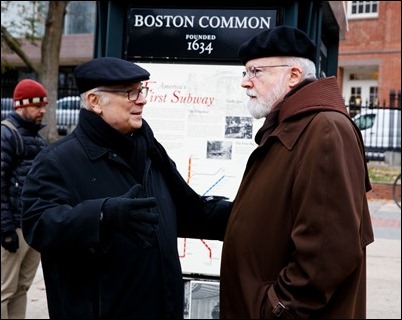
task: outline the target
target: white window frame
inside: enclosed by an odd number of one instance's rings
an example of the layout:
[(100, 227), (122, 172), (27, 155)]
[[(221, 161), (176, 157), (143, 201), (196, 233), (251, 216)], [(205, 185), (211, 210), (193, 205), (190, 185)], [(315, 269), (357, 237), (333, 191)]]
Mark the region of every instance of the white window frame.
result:
[[(378, 18), (379, 10), (379, 5), (380, 1), (347, 1), (347, 5), (348, 19), (352, 20), (353, 19), (359, 19), (374, 18)], [(352, 9), (354, 6), (358, 6), (360, 5), (364, 6), (363, 7), (363, 13), (352, 13)], [(377, 12), (365, 12), (366, 8), (367, 4), (368, 6), (369, 4), (371, 9), (375, 3), (377, 7)]]

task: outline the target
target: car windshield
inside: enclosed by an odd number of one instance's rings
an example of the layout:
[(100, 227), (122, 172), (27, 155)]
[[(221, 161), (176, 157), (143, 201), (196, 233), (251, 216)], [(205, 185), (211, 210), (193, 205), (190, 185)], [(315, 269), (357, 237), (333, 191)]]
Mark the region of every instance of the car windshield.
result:
[(356, 124), (360, 130), (364, 130), (370, 128), (374, 125), (374, 121), (376, 116), (375, 114), (364, 114), (366, 115), (361, 115), (358, 117), (354, 119), (354, 120)]

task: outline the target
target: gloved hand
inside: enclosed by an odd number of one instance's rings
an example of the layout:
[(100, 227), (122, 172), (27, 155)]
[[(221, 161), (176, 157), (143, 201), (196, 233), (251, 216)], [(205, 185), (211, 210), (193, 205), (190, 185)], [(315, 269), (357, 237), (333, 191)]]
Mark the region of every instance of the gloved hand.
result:
[(208, 226), (208, 232), (207, 236), (211, 239), (223, 241), (227, 224), (229, 219), (233, 203), (226, 197), (220, 196), (201, 196), (202, 204), (202, 210), (203, 214), (207, 216)]
[(229, 206), (231, 206), (232, 203), (228, 201), (226, 201), (230, 199), (224, 196), (218, 196), (212, 195), (210, 196), (201, 196), (202, 201), (204, 205), (204, 211), (208, 213), (212, 212), (218, 205), (218, 207), (222, 207), (222, 205), (226, 207)]
[(2, 233), (1, 238), (2, 246), (7, 250), (12, 253), (15, 253), (19, 247), (19, 241), (18, 236), (15, 230), (10, 230), (12, 231), (9, 231)]
[(130, 189), (127, 193), (119, 197), (109, 198), (104, 202), (102, 210), (103, 212), (103, 222), (113, 228), (117, 231), (131, 238), (136, 235), (140, 237), (144, 241), (146, 245), (150, 245), (155, 233), (155, 228), (158, 223), (159, 217), (157, 213), (153, 213), (146, 209), (156, 207), (157, 203), (155, 197), (137, 197), (142, 195), (142, 186), (138, 184)]
[(201, 196), (202, 201), (205, 203), (209, 202), (214, 201), (214, 202), (222, 200), (229, 200), (229, 198), (224, 196), (221, 196), (212, 195), (208, 196)]

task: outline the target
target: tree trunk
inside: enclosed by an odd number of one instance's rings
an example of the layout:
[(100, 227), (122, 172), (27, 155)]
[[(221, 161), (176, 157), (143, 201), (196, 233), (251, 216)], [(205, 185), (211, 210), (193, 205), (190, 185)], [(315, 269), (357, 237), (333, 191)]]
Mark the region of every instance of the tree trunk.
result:
[(58, 139), (57, 125), (56, 120), (56, 103), (58, 92), (59, 60), (64, 21), (64, 17), (66, 12), (66, 7), (69, 1), (49, 1), (49, 5), (45, 28), (45, 35), (42, 41), (41, 52), (41, 71), (39, 75), (39, 80), (47, 90), (49, 102), (43, 123), (47, 126), (41, 130), (41, 133), (49, 143), (51, 143)]

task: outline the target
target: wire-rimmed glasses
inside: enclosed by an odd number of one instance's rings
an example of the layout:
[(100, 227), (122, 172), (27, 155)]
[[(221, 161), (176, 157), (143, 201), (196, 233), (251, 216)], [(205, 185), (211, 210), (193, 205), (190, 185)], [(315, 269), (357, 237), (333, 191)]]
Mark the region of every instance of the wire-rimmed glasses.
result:
[(262, 71), (261, 69), (265, 68), (284, 67), (291, 67), (288, 65), (284, 64), (282, 65), (277, 65), (259, 66), (252, 66), (243, 71), (243, 77), (247, 76), (246, 75), (251, 79), (257, 76), (258, 73)]
[(97, 89), (96, 92), (102, 92), (119, 93), (123, 93), (127, 94), (127, 96), (128, 100), (132, 101), (136, 101), (139, 97), (140, 94), (142, 94), (145, 99), (148, 95), (149, 87), (142, 87), (138, 89), (123, 90), (119, 89)]

